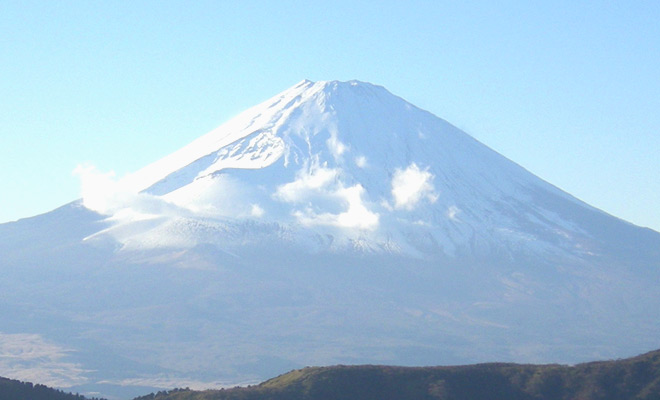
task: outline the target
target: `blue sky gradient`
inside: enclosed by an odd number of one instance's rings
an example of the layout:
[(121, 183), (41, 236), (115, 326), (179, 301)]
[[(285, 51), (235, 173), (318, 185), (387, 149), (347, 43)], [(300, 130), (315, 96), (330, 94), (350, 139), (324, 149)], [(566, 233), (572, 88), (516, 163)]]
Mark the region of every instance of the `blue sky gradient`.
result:
[(598, 208), (634, 223), (660, 230), (660, 10), (660, 2), (642, 1), (563, 2), (489, 1), (334, 2), (266, 1), (223, 2), (143, 1), (133, 3), (117, 1), (5, 1), (0, 3), (0, 158), (0, 223), (48, 211), (79, 197), (79, 182), (72, 170), (86, 162), (120, 177), (170, 153), (237, 114), (302, 80), (361, 80), (375, 83), (448, 121), (544, 179)]

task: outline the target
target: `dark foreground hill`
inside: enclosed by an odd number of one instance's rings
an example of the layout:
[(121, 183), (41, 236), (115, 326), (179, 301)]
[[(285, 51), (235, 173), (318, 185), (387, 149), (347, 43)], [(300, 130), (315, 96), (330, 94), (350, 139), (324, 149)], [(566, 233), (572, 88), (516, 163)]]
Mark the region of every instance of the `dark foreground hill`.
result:
[(342, 400), (402, 400), (440, 399), (463, 400), (497, 399), (508, 400), (567, 400), (572, 399), (591, 400), (660, 399), (660, 350), (629, 359), (581, 364), (574, 366), (550, 365), (526, 365), (497, 363), (450, 367), (434, 367), (350, 366), (312, 367), (296, 370), (251, 387), (203, 391), (178, 390), (168, 393), (153, 394), (141, 397), (135, 400)]
[(94, 398), (88, 398), (78, 394), (65, 393), (65, 392), (42, 385), (38, 384), (35, 385), (31, 383), (18, 381), (0, 377), (0, 400), (101, 400)]

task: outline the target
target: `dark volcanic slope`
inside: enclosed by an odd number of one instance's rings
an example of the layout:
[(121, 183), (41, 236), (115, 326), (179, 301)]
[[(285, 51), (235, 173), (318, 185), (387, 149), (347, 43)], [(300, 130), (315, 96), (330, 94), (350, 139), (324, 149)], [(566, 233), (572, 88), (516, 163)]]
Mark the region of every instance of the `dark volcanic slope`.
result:
[(454, 400), (507, 399), (564, 400), (574, 399), (591, 400), (660, 399), (660, 350), (629, 359), (603, 362), (595, 362), (570, 366), (552, 365), (482, 364), (469, 366), (416, 368), (383, 366), (351, 366), (311, 367), (292, 371), (253, 387), (198, 392), (182, 390), (145, 396), (137, 399), (180, 400), (189, 399), (218, 400), (385, 400), (450, 399)]

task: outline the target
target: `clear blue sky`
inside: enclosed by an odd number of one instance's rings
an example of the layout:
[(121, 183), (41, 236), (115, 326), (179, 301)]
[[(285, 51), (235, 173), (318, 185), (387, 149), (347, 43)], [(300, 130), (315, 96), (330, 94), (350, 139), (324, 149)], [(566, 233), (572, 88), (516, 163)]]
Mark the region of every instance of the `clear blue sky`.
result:
[(358, 1), (207, 1), (5, 1), (0, 2), (0, 203), (0, 223), (45, 212), (79, 197), (79, 182), (72, 172), (78, 164), (89, 162), (102, 171), (114, 170), (119, 177), (175, 150), (243, 110), (306, 78), (313, 80), (357, 79), (383, 85), (394, 93), (447, 120), (544, 179), (595, 206), (634, 223), (660, 230), (660, 1), (461, 1), (362, 2)]

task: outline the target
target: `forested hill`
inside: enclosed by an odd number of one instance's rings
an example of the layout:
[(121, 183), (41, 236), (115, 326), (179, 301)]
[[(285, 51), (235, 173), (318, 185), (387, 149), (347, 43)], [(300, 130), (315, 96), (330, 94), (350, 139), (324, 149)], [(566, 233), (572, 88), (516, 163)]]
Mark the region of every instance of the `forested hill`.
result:
[(34, 385), (31, 383), (18, 381), (0, 377), (0, 400), (101, 400), (94, 398), (88, 398), (81, 395), (68, 393), (38, 384)]
[(415, 400), (430, 399), (473, 400), (573, 400), (620, 400), (633, 399), (660, 400), (660, 350), (629, 359), (581, 364), (574, 366), (548, 365), (526, 365), (497, 363), (450, 367), (426, 367), (422, 368), (379, 366), (352, 366), (310, 367), (293, 371), (252, 387), (202, 391), (179, 390), (140, 397), (136, 400), (346, 400)]

